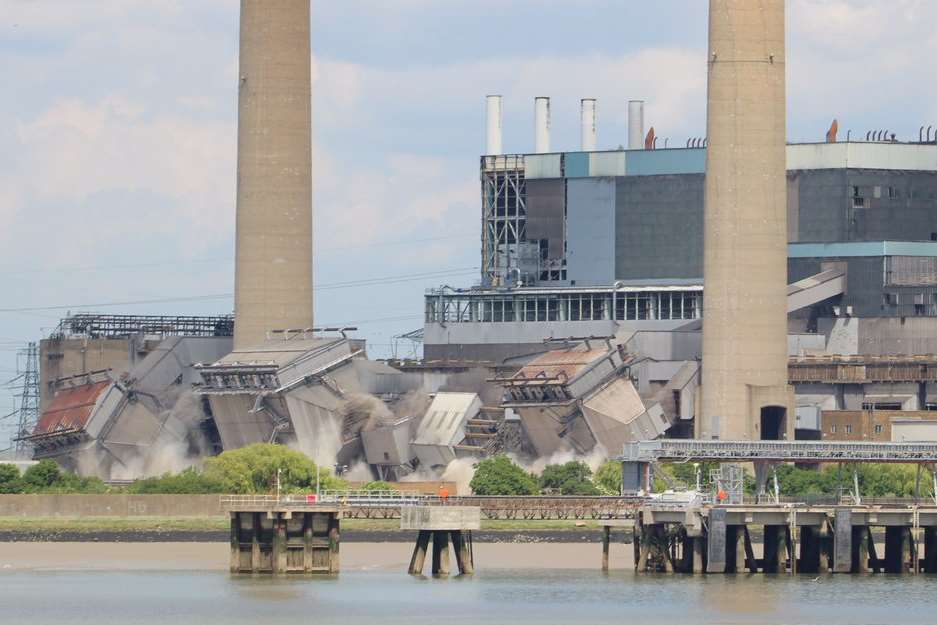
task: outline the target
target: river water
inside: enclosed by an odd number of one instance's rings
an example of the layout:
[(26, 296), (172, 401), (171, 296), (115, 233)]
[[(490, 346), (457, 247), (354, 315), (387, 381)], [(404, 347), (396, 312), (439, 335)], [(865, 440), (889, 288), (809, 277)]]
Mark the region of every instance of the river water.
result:
[(498, 569), (478, 571), (473, 577), (441, 579), (419, 578), (389, 571), (349, 571), (336, 578), (291, 578), (233, 577), (220, 571), (94, 571), (0, 570), (0, 623), (50, 625), (248, 624), (255, 625), (343, 625), (572, 624), (733, 624), (904, 625), (937, 623), (937, 577), (831, 576), (816, 580), (803, 576), (638, 576), (631, 572), (600, 573), (594, 570), (528, 570)]

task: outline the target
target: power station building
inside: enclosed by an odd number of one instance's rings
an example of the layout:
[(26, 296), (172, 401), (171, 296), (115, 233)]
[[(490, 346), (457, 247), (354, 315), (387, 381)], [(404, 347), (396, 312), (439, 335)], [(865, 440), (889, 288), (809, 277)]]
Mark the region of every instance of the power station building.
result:
[[(474, 287), (430, 289), (425, 296), (424, 357), (428, 362), (471, 362), (520, 367), (550, 350), (557, 340), (590, 337), (614, 337), (635, 360), (626, 370), (648, 405), (687, 363), (702, 361), (704, 218), (706, 147), (655, 149), (650, 136), (648, 145), (635, 149), (481, 156), (480, 162), (482, 247), (480, 280)], [(937, 144), (931, 142), (834, 141), (786, 146), (788, 355), (792, 369), (799, 359), (826, 359), (826, 373), (810, 383), (792, 374), (797, 416), (775, 435), (816, 436), (823, 411), (868, 411), (878, 405), (924, 411), (928, 406), (927, 378), (908, 374), (903, 382), (856, 376), (849, 385), (835, 378), (836, 362), (875, 357), (881, 362), (937, 359), (937, 295)], [(694, 435), (699, 374), (684, 389), (683, 402), (664, 404), (670, 435)], [(687, 144), (704, 146), (700, 138)]]

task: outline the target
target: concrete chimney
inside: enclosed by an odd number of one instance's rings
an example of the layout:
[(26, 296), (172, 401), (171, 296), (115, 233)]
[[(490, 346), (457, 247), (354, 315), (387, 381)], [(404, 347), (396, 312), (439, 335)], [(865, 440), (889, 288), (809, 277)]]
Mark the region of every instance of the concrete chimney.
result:
[(628, 150), (637, 150), (644, 149), (645, 143), (644, 120), (644, 100), (631, 100), (628, 104)]
[(581, 99), (581, 150), (585, 152), (595, 151), (597, 143), (597, 123), (596, 100), (592, 98)]
[(486, 155), (499, 155), (503, 153), (502, 142), (502, 125), (503, 121), (502, 102), (502, 96), (498, 95), (489, 95), (486, 99), (486, 118), (487, 124)]
[(795, 418), (793, 396), (788, 380), (786, 287), (787, 283), (785, 42), (785, 0), (710, 0), (709, 33), (707, 127), (708, 141), (704, 225), (704, 286), (701, 414), (697, 417), (698, 438), (737, 440), (792, 438)]
[(311, 127), (310, 0), (241, 0), (236, 231), (235, 349), (261, 344), (270, 330), (313, 327), (312, 258)]
[(550, 97), (537, 97), (535, 100), (535, 153), (541, 154), (550, 152)]

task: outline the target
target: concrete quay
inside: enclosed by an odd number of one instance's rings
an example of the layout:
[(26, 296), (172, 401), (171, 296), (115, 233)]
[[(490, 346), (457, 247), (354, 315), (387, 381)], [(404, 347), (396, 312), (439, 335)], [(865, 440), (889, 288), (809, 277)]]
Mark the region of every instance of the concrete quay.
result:
[[(879, 573), (902, 574), (937, 573), (937, 505), (889, 506), (814, 506), (799, 504), (708, 505), (693, 507), (651, 504), (639, 508), (634, 527), (635, 569), (640, 572), (696, 573), (783, 573), (798, 574), (849, 573), (856, 574)], [(756, 557), (751, 535), (754, 531), (763, 532), (762, 557)]]

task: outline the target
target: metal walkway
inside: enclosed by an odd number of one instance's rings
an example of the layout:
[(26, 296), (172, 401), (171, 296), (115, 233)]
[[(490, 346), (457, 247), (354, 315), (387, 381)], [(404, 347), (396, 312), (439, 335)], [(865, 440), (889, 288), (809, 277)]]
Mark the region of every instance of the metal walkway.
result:
[(882, 442), (754, 441), (687, 440), (654, 440), (626, 444), (619, 460), (640, 462), (709, 460), (746, 462), (762, 460), (769, 461), (808, 462), (882, 462), (928, 464), (937, 462), (937, 442), (895, 443)]

